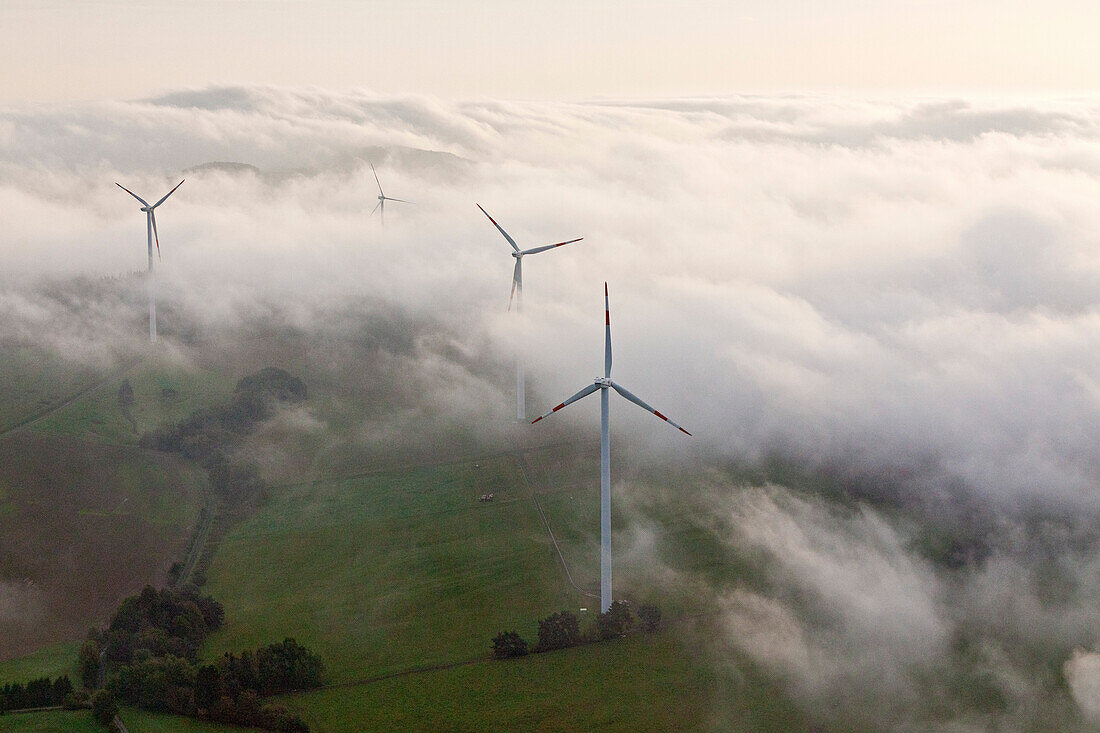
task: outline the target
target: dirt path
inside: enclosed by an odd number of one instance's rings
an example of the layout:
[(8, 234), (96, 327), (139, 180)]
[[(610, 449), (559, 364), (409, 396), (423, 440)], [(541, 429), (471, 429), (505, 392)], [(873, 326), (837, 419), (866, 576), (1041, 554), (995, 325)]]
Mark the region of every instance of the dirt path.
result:
[(524, 451), (520, 450), (517, 457), (523, 478), (528, 490), (529, 496), (536, 508), (546, 531), (558, 556), (568, 582), (576, 591), (588, 597), (599, 598), (599, 594), (588, 591), (577, 585), (572, 576), (567, 562), (561, 550), (540, 502), (531, 477), (531, 470)]

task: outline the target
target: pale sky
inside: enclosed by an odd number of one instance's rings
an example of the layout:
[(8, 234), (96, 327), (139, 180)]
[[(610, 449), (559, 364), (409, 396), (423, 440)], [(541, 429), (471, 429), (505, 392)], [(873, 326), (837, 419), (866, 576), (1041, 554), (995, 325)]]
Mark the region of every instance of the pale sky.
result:
[(481, 2), (298, 0), (0, 0), (0, 101), (138, 98), (167, 90), (215, 85), (260, 84), (370, 89), (384, 94), (419, 93), (454, 98), (586, 99), (596, 97), (643, 97), (786, 90), (983, 91), (1094, 91), (1100, 88), (1100, 3), (1088, 0), (841, 0), (753, 0), (706, 2), (487, 0)]

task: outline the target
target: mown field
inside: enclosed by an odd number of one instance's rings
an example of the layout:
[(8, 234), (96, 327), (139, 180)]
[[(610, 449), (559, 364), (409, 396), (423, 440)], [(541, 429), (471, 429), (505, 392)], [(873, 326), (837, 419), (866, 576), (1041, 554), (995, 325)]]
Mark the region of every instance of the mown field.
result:
[(174, 457), (123, 446), (105, 445), (71, 438), (16, 431), (0, 438), (0, 592), (5, 604), (0, 615), (0, 660), (31, 653), (43, 646), (82, 638), (90, 626), (105, 623), (120, 600), (148, 583), (163, 583), (170, 564), (181, 555), (203, 499), (203, 476), (193, 465)]
[[(222, 651), (249, 648), (290, 636), (322, 653), (334, 682), (352, 681), (426, 665), (442, 664), (485, 656), (491, 636), (507, 625), (532, 634), (535, 620), (553, 610), (580, 607), (586, 603), (562, 582), (556, 558), (528, 495), (515, 457), (505, 457), (297, 485), (280, 489), (269, 505), (225, 537), (209, 574), (208, 591), (226, 605), (228, 624), (207, 643), (206, 657), (218, 656)], [(479, 495), (494, 492), (496, 501), (482, 503)]]

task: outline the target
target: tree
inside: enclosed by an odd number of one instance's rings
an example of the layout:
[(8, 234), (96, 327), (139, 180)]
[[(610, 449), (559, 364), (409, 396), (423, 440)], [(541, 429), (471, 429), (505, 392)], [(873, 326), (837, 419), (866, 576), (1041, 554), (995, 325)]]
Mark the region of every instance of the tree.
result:
[(305, 647), (300, 645), (292, 638), (287, 638), (282, 642), (264, 647), (256, 651), (257, 688), (260, 693), (267, 695), (299, 689), (313, 688), (321, 684), (323, 673), (323, 666), (320, 657)]
[(577, 645), (580, 638), (578, 621), (576, 616), (568, 611), (561, 611), (539, 621), (538, 637), (539, 635), (538, 651), (543, 651), (566, 648)]
[(196, 707), (200, 710), (210, 710), (221, 696), (221, 676), (216, 666), (212, 665), (206, 665), (197, 669), (194, 698)]
[(659, 630), (661, 625), (662, 615), (660, 610), (657, 606), (650, 604), (644, 604), (638, 607), (638, 617), (640, 621), (642, 630), (647, 633), (655, 632)]
[(495, 659), (505, 659), (525, 656), (528, 652), (528, 644), (516, 631), (504, 631), (493, 638), (492, 643), (493, 651)]
[(57, 705), (63, 704), (66, 697), (73, 692), (74, 688), (68, 676), (66, 675), (57, 678), (52, 685), (52, 704)]
[(25, 690), (27, 698), (27, 707), (43, 707), (51, 705), (52, 701), (52, 684), (48, 677), (44, 677), (29, 681), (26, 686)]
[(109, 726), (119, 711), (119, 707), (112, 693), (107, 689), (97, 691), (93, 696), (91, 700), (94, 719), (102, 725)]
[(135, 400), (134, 391), (128, 379), (124, 379), (120, 385), (118, 393), (118, 402), (123, 408), (127, 408), (133, 404)]
[(80, 645), (80, 655), (77, 665), (80, 669), (80, 683), (90, 690), (94, 690), (99, 680), (99, 644), (88, 638), (88, 641)]
[(635, 623), (634, 616), (628, 605), (622, 601), (614, 601), (609, 607), (607, 611), (598, 615), (596, 621), (597, 634), (600, 640), (606, 640), (623, 636), (632, 629)]

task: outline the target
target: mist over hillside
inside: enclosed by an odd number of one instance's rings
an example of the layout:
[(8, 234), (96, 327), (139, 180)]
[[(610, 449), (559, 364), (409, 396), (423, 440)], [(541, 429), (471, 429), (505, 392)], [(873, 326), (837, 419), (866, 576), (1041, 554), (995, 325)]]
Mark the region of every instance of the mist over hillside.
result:
[[(0, 109), (1, 339), (39, 345), (101, 369), (143, 349), (143, 290), (144, 226), (136, 206), (113, 182), (157, 198), (184, 176), (188, 181), (159, 212), (163, 352), (180, 363), (279, 363), (332, 397), (272, 429), (310, 433), (334, 465), (482, 449), (512, 440), (510, 364), (516, 341), (507, 301), (511, 261), (507, 244), (473, 204), (482, 204), (524, 247), (584, 236), (584, 241), (527, 260), (524, 307), (530, 414), (537, 414), (585, 385), (602, 367), (602, 282), (610, 284), (616, 379), (695, 433), (690, 440), (622, 402), (612, 406), (617, 511), (631, 518), (631, 553), (641, 565), (710, 599), (726, 641), (710, 661), (746, 658), (781, 679), (788, 694), (824, 718), (892, 729), (926, 725), (981, 730), (996, 726), (1061, 730), (1087, 726), (1100, 707), (1097, 496), (1100, 316), (1094, 295), (1100, 285), (1100, 106), (1088, 99), (951, 100), (797, 95), (575, 104), (476, 102), (276, 88), (208, 88), (134, 101)], [(691, 505), (701, 530), (731, 557), (752, 558), (753, 575), (734, 583), (682, 569), (661, 548), (658, 508)], [(598, 440), (596, 410), (582, 402), (548, 422), (547, 429)], [(417, 203), (387, 207), (385, 226), (369, 214), (378, 193), (368, 162), (373, 162), (387, 194)], [(798, 468), (794, 475), (762, 469), (777, 461)], [(645, 470), (668, 471), (667, 485), (656, 486)]]

